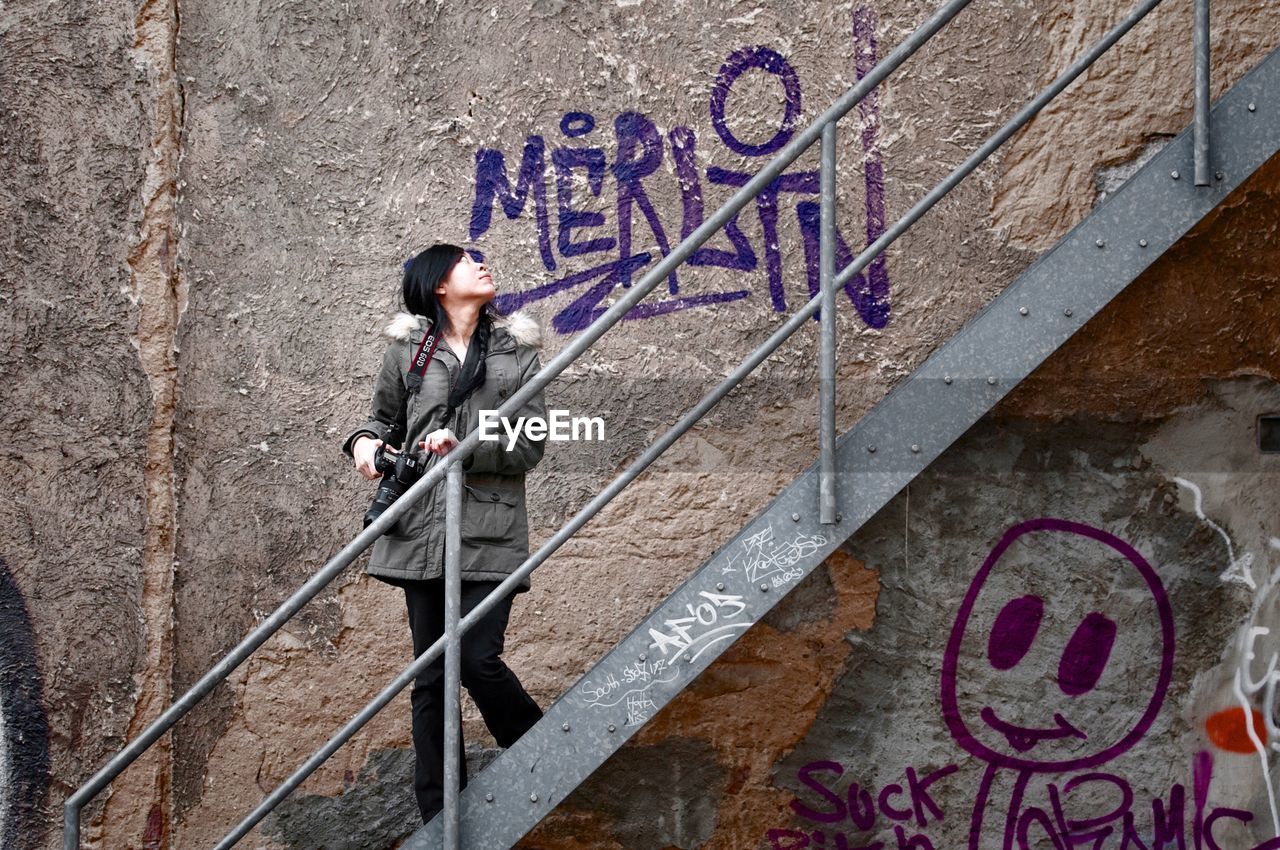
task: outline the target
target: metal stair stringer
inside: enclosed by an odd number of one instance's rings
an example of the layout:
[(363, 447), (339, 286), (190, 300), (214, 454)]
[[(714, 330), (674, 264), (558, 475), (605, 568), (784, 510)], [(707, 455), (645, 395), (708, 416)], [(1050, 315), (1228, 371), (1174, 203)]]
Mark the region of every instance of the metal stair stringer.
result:
[[(1193, 186), (1193, 138), (1189, 127), (1019, 277), (846, 433), (837, 445), (839, 520), (834, 526), (819, 524), (817, 464), (796, 478), (775, 500), (707, 561), (550, 708), (540, 722), (469, 784), (460, 797), (460, 845), (471, 850), (504, 850), (515, 844), (720, 654), (1001, 399), (1280, 148), (1280, 51), (1273, 52), (1222, 96), (1212, 111), (1213, 168), (1222, 176), (1206, 188)], [(405, 841), (406, 850), (440, 847), (442, 819), (438, 817)]]

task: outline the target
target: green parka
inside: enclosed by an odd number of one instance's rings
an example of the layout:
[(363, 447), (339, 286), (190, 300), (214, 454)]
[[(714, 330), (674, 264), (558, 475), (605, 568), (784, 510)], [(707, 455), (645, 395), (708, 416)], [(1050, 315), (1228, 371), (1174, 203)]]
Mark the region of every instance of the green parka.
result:
[[(426, 371), (419, 393), (409, 394), (404, 380), (411, 360), (425, 335), (426, 319), (405, 313), (397, 314), (385, 331), (392, 341), (385, 352), (375, 388), (370, 419), (347, 436), (342, 450), (351, 457), (355, 440), (363, 434), (381, 439), (407, 394), (405, 444), (413, 446), (431, 431), (447, 427), (460, 439), (478, 427), (480, 410), (495, 410), (540, 370), (537, 352), (541, 335), (536, 321), (520, 312), (495, 322), (486, 358), (486, 379), (457, 410), (451, 422), (444, 422), (448, 392), (456, 381), (462, 364), (442, 341)], [(528, 558), (528, 532), (524, 477), (543, 458), (544, 441), (527, 439), (522, 432), (509, 451), (505, 432), (499, 441), (481, 441), (464, 466), (461, 570), (463, 580), (503, 580)], [(374, 544), (367, 573), (391, 583), (438, 578), (443, 572), (445, 525), (445, 486), (443, 481), (411, 508)], [(541, 391), (508, 419), (547, 416)]]

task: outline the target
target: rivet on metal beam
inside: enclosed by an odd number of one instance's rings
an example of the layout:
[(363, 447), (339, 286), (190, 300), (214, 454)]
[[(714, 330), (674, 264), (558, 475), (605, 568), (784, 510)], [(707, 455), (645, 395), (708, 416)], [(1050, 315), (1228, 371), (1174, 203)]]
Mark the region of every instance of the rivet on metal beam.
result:
[(538, 796), (535, 791), (535, 793), (530, 793), (530, 801), (535, 803), (538, 802)]
[(485, 802), (491, 803), (495, 800), (492, 793), (486, 793), (485, 798)]
[(987, 383), (990, 385), (995, 385), (996, 383), (996, 378), (993, 376), (989, 376), (987, 379)]
[(1215, 179), (1219, 181), (1223, 180), (1225, 176), (1223, 171), (1215, 171)]
[(951, 376), (947, 375), (948, 376), (944, 376), (944, 384), (948, 385), (952, 385), (953, 380)]
[(842, 522), (843, 520), (843, 516), (841, 513), (837, 513), (836, 516), (836, 523), (838, 524)]
[(1148, 245), (1148, 240), (1144, 239), (1140, 239), (1139, 242), (1140, 247), (1146, 248)]
[(638, 660), (642, 662), (643, 662), (647, 660), (647, 655), (643, 653), (638, 656)]
[(1180, 176), (1178, 171), (1174, 169), (1171, 173), (1171, 175), (1172, 179), (1177, 180)]
[(918, 444), (913, 444), (911, 447), (911, 451), (914, 453), (919, 453), (921, 449)]
[(766, 592), (768, 591), (768, 587), (767, 583), (761, 583), (759, 586), (759, 590), (762, 592)]
[(869, 445), (866, 450), (870, 453), (875, 453), (876, 451), (876, 446), (874, 445)]
[(1029, 314), (1028, 308), (1024, 306), (1019, 308), (1019, 314), (1025, 317)]
[(1256, 104), (1254, 103), (1249, 103), (1247, 107), (1248, 111), (1251, 112), (1255, 112), (1256, 110)]
[(799, 522), (801, 517), (799, 513), (792, 513), (791, 518), (794, 522)]
[(569, 732), (571, 728), (570, 723), (566, 722), (562, 724), (562, 730), (565, 732)]
[(723, 582), (717, 582), (716, 587), (717, 591), (722, 591), (726, 588)]
[(1071, 317), (1073, 314), (1073, 310), (1070, 308), (1068, 308), (1064, 310), (1064, 315), (1067, 317)]
[(610, 724), (607, 726), (608, 732), (613, 733), (617, 730), (614, 724)]
[(1102, 248), (1105, 247), (1105, 240), (1098, 238), (1095, 243), (1098, 248)]

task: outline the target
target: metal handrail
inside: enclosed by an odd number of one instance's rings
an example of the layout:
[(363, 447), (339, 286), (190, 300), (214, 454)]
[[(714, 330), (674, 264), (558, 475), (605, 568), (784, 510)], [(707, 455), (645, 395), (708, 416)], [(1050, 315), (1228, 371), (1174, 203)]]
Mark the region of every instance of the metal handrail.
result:
[(1194, 184), (1201, 187), (1210, 185), (1210, 124), (1209, 120), (1210, 92), (1210, 0), (1195, 0), (1194, 7), (1193, 41), (1194, 61), (1194, 127), (1193, 134), (1194, 156)]
[[(443, 636), (415, 660), (216, 846), (231, 847), (449, 646), (455, 654), (462, 635), (562, 545), (823, 306), (823, 451), (834, 445), (834, 293), (886, 249), (934, 205), (1162, 1), (1146, 0), (1018, 113), (841, 272), (834, 274), (834, 148), (836, 122), (971, 1), (951, 0), (787, 146), (717, 211), (655, 266), (639, 282), (499, 409), (500, 416), (512, 413), (559, 374), (803, 152), (820, 136), (823, 142), (822, 195), (821, 291), (750, 354), (736, 369), (605, 488), (469, 614), (458, 622), (456, 604)], [(360, 534), (130, 745), (67, 800), (63, 844), (69, 850), (78, 847), (79, 809), (160, 736), (388, 528), (402, 512), (446, 476), (461, 485), (460, 462), (478, 446), (478, 433), (470, 434), (371, 526)], [(444, 750), (456, 762), (451, 773), (446, 762), (446, 836), (457, 836), (456, 742)], [(835, 491), (822, 488), (824, 506), (829, 492), (833, 512)], [(459, 517), (451, 513), (446, 526), (451, 529)], [(825, 420), (830, 405), (830, 440)]]

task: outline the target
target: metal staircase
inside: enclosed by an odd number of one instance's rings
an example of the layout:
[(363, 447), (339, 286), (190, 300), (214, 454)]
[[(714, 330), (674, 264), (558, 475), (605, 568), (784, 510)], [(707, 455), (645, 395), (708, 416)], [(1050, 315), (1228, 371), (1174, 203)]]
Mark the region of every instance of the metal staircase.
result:
[[(834, 439), (834, 292), (866, 266), (1161, 1), (1146, 0), (843, 270), (836, 272), (834, 262), (835, 123), (970, 2), (951, 0), (784, 149), (715, 214), (654, 267), (502, 407), (507, 415), (548, 384), (812, 144), (822, 139), (822, 291), (542, 546), (483, 604), (461, 621), (454, 603), (446, 635), (402, 673), (216, 846), (231, 847), (432, 661), (446, 654), (446, 681), (457, 687), (456, 638), (495, 601), (544, 561), (813, 315), (823, 308), (823, 449), (818, 461), (702, 566), (546, 712), (545, 718), (458, 794), (446, 787), (445, 811), (409, 839), (405, 848), (508, 848), (521, 838), (734, 641), (1016, 385), (1280, 148), (1280, 52), (1271, 54), (1208, 110), (1207, 0), (1197, 0), (1197, 119), (1118, 191), (1024, 273), (839, 440)], [(460, 463), (479, 443), (473, 433), (247, 637), (134, 741), (67, 800), (63, 846), (78, 848), (80, 809), (389, 528), (408, 505), (448, 476), (449, 549), (456, 554), (462, 474)], [(455, 706), (447, 734), (459, 733)]]

